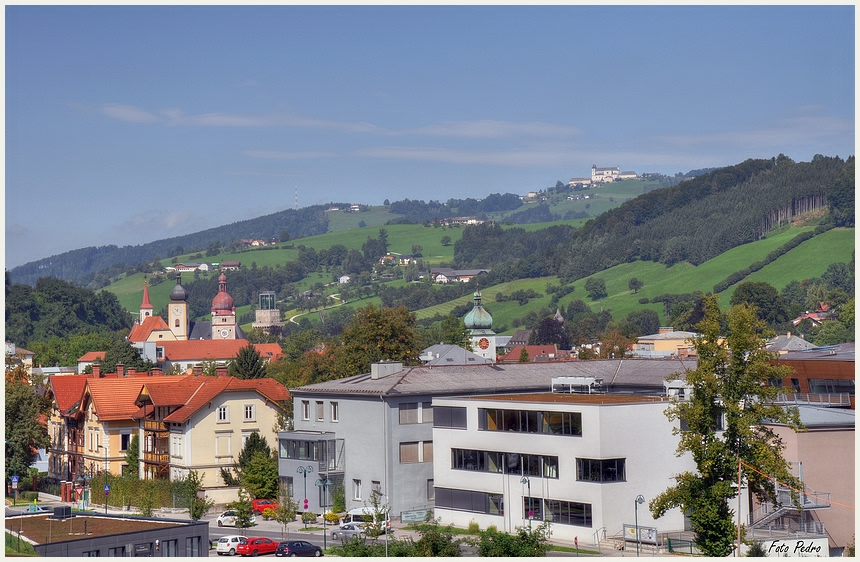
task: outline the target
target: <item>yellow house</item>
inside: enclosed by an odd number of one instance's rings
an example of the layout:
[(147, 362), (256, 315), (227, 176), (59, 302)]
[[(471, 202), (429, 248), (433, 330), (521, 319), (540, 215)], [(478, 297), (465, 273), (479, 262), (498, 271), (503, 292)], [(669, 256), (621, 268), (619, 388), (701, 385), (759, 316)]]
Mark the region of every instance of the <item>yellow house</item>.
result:
[(654, 358), (669, 357), (686, 357), (695, 356), (696, 352), (692, 345), (692, 340), (697, 334), (692, 332), (682, 331), (676, 331), (671, 327), (660, 327), (657, 334), (640, 336), (633, 347), (632, 355), (636, 357)]

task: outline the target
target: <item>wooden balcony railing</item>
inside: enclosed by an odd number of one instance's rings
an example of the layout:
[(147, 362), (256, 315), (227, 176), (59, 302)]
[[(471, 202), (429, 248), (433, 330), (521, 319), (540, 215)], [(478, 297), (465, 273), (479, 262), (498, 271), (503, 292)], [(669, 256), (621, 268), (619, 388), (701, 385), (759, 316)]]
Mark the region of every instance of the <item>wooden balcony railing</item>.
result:
[(144, 452), (142, 460), (147, 463), (162, 464), (169, 464), (169, 453), (160, 453)]
[(160, 431), (164, 432), (169, 431), (163, 421), (144, 420), (144, 424), (143, 429), (146, 431)]

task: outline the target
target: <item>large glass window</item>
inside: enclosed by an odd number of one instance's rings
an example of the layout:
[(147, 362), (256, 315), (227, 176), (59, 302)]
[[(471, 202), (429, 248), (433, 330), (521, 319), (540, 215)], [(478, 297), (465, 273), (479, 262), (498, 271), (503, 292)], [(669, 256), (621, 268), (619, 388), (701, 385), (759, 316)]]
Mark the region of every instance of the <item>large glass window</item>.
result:
[(625, 465), (625, 459), (606, 459), (602, 460), (577, 458), (577, 480), (581, 481), (602, 482), (617, 482), (626, 480)]
[(554, 524), (561, 524), (588, 527), (592, 527), (592, 508), (591, 504), (558, 500), (547, 499), (544, 500), (547, 519)]
[(319, 460), (319, 449), (318, 442), (314, 441), (294, 440), (283, 439), (279, 441), (279, 458), (305, 460), (311, 460), (315, 461)]
[(552, 412), (520, 410), (487, 409), (479, 409), (479, 429), (489, 431), (506, 431), (530, 433), (540, 433), (558, 435), (567, 435), (582, 436), (581, 412)]
[(855, 381), (852, 379), (818, 379), (810, 378), (807, 382), (810, 394), (827, 394), (846, 393), (851, 396), (855, 396)]
[(399, 424), (415, 424), (419, 423), (419, 416), (418, 403), (401, 403), (399, 406)]
[(437, 487), (435, 491), (436, 495), (435, 507), (451, 509), (455, 510), (500, 515), (504, 514), (503, 495), (484, 492), (454, 489), (442, 488)]
[(452, 428), (467, 429), (466, 416), (466, 407), (439, 406), (433, 407), (433, 427), (440, 428)]
[(452, 449), (452, 469), (467, 470), (481, 472), (515, 474), (529, 476), (551, 478), (558, 478), (558, 457), (554, 456), (523, 454), (508, 452), (485, 451), (468, 449)]

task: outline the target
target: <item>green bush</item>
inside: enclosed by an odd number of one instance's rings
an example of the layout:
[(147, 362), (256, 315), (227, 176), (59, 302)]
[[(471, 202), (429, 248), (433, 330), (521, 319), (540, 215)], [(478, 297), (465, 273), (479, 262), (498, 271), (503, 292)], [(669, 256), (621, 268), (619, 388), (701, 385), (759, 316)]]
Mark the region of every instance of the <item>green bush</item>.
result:
[(302, 521), (305, 523), (312, 523), (316, 522), (318, 516), (315, 514), (311, 512), (303, 512), (302, 515)]
[(475, 521), (470, 521), (470, 522), (468, 526), (468, 532), (471, 534), (477, 534), (480, 530), (479, 524)]

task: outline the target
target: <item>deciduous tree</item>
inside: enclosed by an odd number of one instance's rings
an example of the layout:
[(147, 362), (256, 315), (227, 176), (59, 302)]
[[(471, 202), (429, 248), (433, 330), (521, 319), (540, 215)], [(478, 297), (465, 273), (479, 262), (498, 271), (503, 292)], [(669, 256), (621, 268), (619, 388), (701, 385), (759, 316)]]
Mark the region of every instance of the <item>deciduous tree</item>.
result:
[(585, 282), (585, 288), (589, 295), (593, 300), (597, 300), (606, 297), (607, 295), (606, 283), (604, 279), (592, 277)]
[[(654, 517), (659, 518), (672, 508), (679, 508), (690, 516), (698, 547), (705, 556), (723, 557), (731, 554), (736, 531), (731, 503), (738, 492), (736, 484), (740, 462), (756, 470), (743, 470), (748, 489), (762, 501), (775, 497), (774, 479), (797, 488), (798, 484), (782, 454), (784, 442), (766, 423), (778, 423), (797, 429), (801, 428), (797, 408), (785, 408), (775, 403), (775, 398), (786, 390), (782, 388), (768, 385), (769, 380), (789, 376), (791, 368), (770, 364), (774, 356), (764, 348), (768, 334), (765, 323), (757, 317), (754, 306), (743, 304), (733, 307), (728, 314), (728, 335), (722, 336), (721, 315), (716, 295), (703, 298), (705, 317), (696, 327), (699, 334), (692, 339), (699, 358), (697, 369), (686, 372), (686, 380), (693, 390), (690, 402), (675, 402), (666, 412), (670, 421), (684, 421), (684, 428), (673, 430), (680, 438), (676, 455), (692, 455), (697, 468), (674, 476), (676, 483), (652, 500), (649, 506)], [(724, 430), (719, 426), (724, 419)]]

